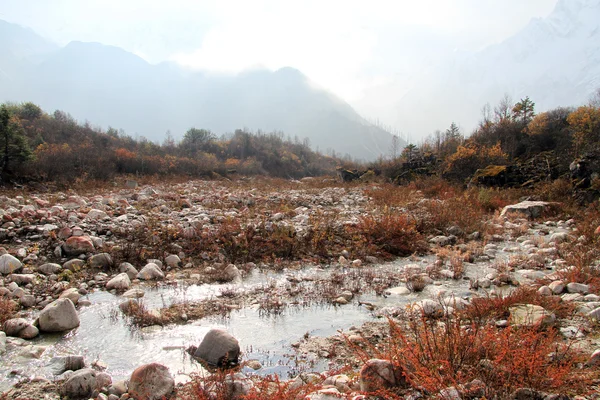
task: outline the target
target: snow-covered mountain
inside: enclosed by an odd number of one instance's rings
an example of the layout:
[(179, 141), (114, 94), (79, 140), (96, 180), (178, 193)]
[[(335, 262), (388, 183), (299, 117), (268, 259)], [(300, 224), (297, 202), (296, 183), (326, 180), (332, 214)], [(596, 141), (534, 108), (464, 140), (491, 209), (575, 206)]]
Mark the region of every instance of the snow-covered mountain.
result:
[(457, 52), (440, 64), (424, 72), (410, 83), (409, 88), (397, 94), (389, 110), (396, 119), (388, 122), (414, 137), (427, 135), (438, 129), (444, 130), (454, 121), (462, 126), (466, 133), (470, 133), (480, 119), (482, 107), (488, 102), (493, 108), (506, 93), (515, 101), (528, 95), (536, 104), (536, 110), (541, 111), (561, 106), (576, 106), (586, 103), (590, 96), (600, 85), (600, 0), (559, 0), (554, 10), (548, 17), (534, 19), (521, 31), (502, 42), (475, 53)]

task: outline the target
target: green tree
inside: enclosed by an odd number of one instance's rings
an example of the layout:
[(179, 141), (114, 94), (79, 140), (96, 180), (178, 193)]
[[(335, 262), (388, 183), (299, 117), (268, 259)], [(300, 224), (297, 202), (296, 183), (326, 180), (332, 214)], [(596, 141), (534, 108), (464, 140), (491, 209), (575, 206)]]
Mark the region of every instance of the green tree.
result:
[(0, 108), (0, 148), (2, 152), (2, 157), (0, 161), (0, 180), (4, 181), (6, 175), (11, 172), (11, 167), (20, 163), (27, 161), (31, 156), (31, 152), (28, 145), (27, 140), (23, 133), (23, 130), (20, 124), (12, 115), (4, 103)]
[(200, 152), (207, 151), (212, 143), (216, 138), (216, 137), (211, 131), (203, 129), (191, 128), (185, 133), (183, 138), (180, 144), (181, 149), (184, 154), (190, 157), (194, 157)]
[(535, 115), (534, 107), (535, 109), (535, 103), (527, 96), (515, 104), (512, 110), (513, 116), (514, 119), (526, 125), (532, 120)]

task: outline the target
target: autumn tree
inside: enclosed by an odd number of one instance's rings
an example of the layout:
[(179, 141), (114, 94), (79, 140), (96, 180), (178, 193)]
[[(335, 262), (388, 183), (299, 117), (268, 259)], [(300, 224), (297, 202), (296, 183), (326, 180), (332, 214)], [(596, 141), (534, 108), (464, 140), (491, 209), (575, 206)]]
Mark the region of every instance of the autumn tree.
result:
[(572, 110), (568, 108), (558, 108), (538, 114), (528, 123), (526, 131), (528, 135), (530, 142), (529, 150), (530, 154), (535, 154), (543, 151), (554, 150), (561, 152), (569, 152), (571, 145), (571, 131), (567, 119)]
[(0, 180), (4, 181), (6, 175), (11, 172), (11, 168), (28, 160), (31, 156), (31, 152), (28, 145), (27, 140), (23, 133), (23, 130), (19, 122), (9, 111), (4, 103), (0, 108), (0, 148), (2, 152), (2, 157), (0, 161)]
[(597, 146), (600, 139), (600, 109), (592, 106), (581, 106), (574, 111), (568, 116), (567, 120), (573, 131), (573, 142), (576, 155), (580, 155), (584, 147), (591, 146)]

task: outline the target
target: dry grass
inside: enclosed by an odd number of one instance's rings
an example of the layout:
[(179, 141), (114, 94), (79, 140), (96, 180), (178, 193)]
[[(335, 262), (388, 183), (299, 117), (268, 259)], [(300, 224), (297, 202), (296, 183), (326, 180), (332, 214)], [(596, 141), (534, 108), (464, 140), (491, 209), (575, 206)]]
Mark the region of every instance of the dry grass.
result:
[(0, 297), (0, 328), (8, 319), (15, 318), (17, 309), (18, 308), (14, 302), (9, 299), (4, 297)]

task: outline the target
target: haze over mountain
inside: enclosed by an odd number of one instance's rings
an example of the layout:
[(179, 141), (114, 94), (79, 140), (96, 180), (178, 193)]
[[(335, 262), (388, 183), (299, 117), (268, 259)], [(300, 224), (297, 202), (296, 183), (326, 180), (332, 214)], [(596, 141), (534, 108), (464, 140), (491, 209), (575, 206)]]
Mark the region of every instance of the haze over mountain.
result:
[(345, 102), (331, 93), (319, 88), (298, 70), (291, 68), (282, 68), (273, 72), (263, 69), (249, 70), (236, 75), (221, 75), (187, 71), (172, 63), (150, 64), (140, 57), (119, 48), (95, 43), (73, 42), (59, 48), (27, 29), (0, 20), (0, 50), (3, 54), (0, 63), (0, 101), (32, 101), (48, 111), (59, 109), (70, 113), (79, 120), (87, 120), (104, 128), (110, 126), (124, 129), (127, 134), (143, 136), (154, 141), (162, 141), (168, 129), (178, 139), (192, 126), (209, 129), (217, 134), (232, 133), (235, 129), (246, 128), (251, 130), (280, 131), (291, 137), (308, 138), (312, 146), (323, 151), (334, 150), (338, 155), (349, 154), (356, 158), (370, 160), (388, 152), (392, 137), (390, 133), (371, 124), (361, 117)]
[[(600, 0), (559, 0), (551, 14), (545, 18), (535, 18), (522, 30), (498, 44), (490, 46), (478, 52), (456, 52), (409, 80), (402, 78), (371, 89), (363, 99), (352, 104), (365, 115), (378, 115), (385, 123), (410, 133), (412, 137), (423, 137), (438, 129), (444, 130), (454, 121), (462, 126), (465, 133), (470, 133), (481, 117), (480, 109), (488, 102), (493, 108), (506, 93), (515, 101), (528, 96), (535, 102), (537, 112), (561, 106), (576, 106), (586, 103), (592, 93), (600, 87)], [(381, 106), (381, 98), (387, 99), (388, 106)]]

